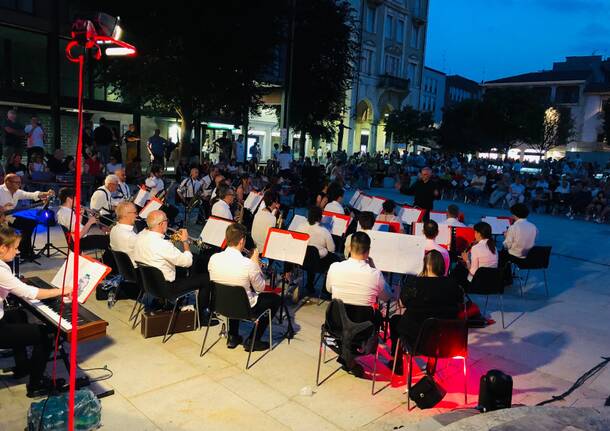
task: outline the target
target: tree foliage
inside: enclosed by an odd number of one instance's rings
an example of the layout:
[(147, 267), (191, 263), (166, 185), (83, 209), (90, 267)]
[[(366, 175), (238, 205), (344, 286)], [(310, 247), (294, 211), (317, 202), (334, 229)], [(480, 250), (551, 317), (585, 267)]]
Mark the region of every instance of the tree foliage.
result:
[(394, 142), (403, 142), (407, 144), (411, 143), (417, 145), (428, 145), (435, 133), (433, 116), (431, 112), (421, 112), (407, 105), (400, 110), (394, 110), (387, 116), (385, 128), (386, 133), (392, 133)]
[(444, 110), (443, 117), (438, 136), (438, 142), (443, 149), (452, 152), (469, 152), (486, 150), (485, 143), (482, 136), (482, 131), (480, 125), (480, 117), (481, 101), (474, 99), (469, 99), (450, 106)]

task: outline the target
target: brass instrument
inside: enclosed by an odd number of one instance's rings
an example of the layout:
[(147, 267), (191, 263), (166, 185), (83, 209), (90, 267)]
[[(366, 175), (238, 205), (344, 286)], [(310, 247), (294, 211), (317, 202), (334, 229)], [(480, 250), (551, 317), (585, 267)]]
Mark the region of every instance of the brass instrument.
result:
[(97, 219), (98, 223), (99, 222), (101, 218), (106, 220), (111, 224), (107, 227), (110, 227), (118, 222), (116, 220), (110, 216), (101, 213), (101, 211), (90, 208), (89, 207), (81, 206), (82, 210), (86, 213), (87, 213), (89, 217), (93, 217)]
[(243, 222), (244, 210), (244, 204), (239, 202), (235, 202), (238, 206), (238, 210), (236, 215), (235, 218), (234, 218), (237, 223), (241, 223)]
[(281, 209), (278, 209), (279, 215), (279, 216), (276, 223), (276, 227), (277, 229), (281, 229), (283, 224), (283, 215)]
[[(167, 231), (171, 233), (170, 238), (171, 242), (182, 242), (180, 232), (180, 230), (177, 230), (169, 227), (168, 226)], [(207, 246), (206, 245), (201, 238), (194, 238), (188, 235), (187, 239), (187, 243), (194, 245), (200, 248), (204, 248)]]

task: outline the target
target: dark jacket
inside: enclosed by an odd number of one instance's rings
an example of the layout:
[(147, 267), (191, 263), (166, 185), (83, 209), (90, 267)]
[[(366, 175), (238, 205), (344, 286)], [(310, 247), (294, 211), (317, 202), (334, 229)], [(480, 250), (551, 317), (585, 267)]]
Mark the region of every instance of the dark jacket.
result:
[(437, 181), (430, 180), (425, 183), (419, 179), (410, 187), (401, 187), (400, 193), (414, 196), (414, 206), (424, 209), (430, 210), (433, 209), (433, 203), (435, 199), (435, 192), (440, 188), (436, 182)]

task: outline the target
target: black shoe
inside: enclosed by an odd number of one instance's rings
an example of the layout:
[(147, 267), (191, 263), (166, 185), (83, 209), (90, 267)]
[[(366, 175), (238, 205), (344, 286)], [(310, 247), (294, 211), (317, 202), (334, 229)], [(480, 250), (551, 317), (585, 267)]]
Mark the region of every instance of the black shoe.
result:
[(200, 325), (202, 326), (211, 326), (209, 327), (217, 326), (220, 322), (219, 320), (214, 317), (211, 320), (208, 325), (208, 322), (210, 318), (210, 312), (204, 312), (204, 313), (200, 315)]
[(358, 363), (354, 363), (348, 372), (358, 378), (363, 378), (365, 374), (363, 367)]
[(64, 387), (66, 383), (64, 379), (57, 378), (55, 382), (48, 377), (44, 376), (39, 382), (35, 383), (28, 383), (26, 386), (27, 391), (26, 395), (30, 398), (36, 398), (46, 396), (57, 392), (60, 388)]
[(395, 366), (394, 366), (394, 362), (392, 359), (388, 364), (387, 366), (391, 371), (393, 367), (394, 367), (394, 374), (399, 376), (403, 376), (404, 374), (403, 362), (402, 358), (398, 358)]
[[(252, 351), (262, 351), (267, 350), (270, 348), (270, 344), (266, 342), (259, 340), (255, 340), (254, 344), (252, 348)], [(245, 351), (249, 351), (251, 346), (252, 342), (251, 338), (249, 338), (243, 343)]]
[(239, 335), (229, 335), (227, 341), (227, 348), (232, 349), (236, 348), (238, 345), (242, 344), (243, 340), (243, 338)]

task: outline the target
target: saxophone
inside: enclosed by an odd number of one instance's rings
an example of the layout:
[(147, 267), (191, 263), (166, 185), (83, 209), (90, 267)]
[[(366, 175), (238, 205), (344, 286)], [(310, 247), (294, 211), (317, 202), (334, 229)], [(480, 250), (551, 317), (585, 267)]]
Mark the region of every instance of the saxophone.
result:
[(243, 222), (244, 212), (244, 204), (239, 202), (237, 202), (238, 210), (236, 215), (235, 218), (234, 218), (237, 223), (241, 223)]

